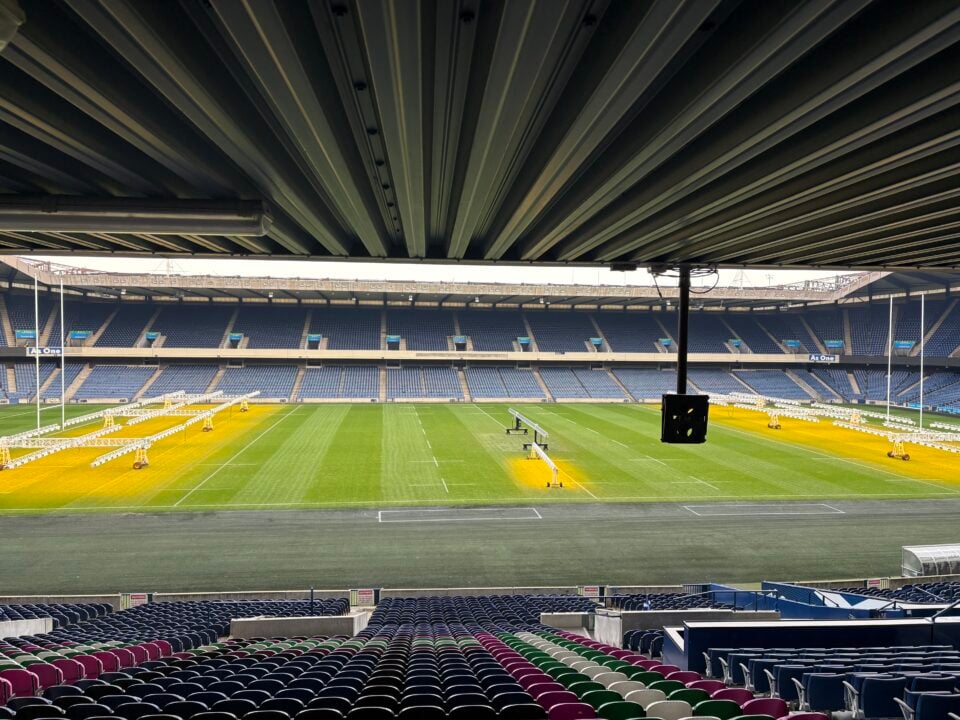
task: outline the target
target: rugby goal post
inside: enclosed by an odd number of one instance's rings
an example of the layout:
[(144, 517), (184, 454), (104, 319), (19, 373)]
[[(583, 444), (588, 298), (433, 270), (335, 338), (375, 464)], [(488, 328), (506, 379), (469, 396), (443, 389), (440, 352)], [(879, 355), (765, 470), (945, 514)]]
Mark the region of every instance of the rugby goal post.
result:
[(562, 488), (563, 484), (559, 479), (559, 469), (545, 451), (543, 447), (535, 442), (529, 444), (529, 450), (528, 459), (534, 460), (538, 459), (543, 461), (547, 465), (551, 472), (551, 478), (547, 485), (548, 488)]

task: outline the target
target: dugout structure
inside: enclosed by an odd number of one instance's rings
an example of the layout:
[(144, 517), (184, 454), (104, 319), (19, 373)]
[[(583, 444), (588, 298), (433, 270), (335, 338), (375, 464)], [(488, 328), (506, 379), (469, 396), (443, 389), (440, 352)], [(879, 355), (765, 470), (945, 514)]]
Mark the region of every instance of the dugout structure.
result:
[(960, 544), (945, 544), (941, 545), (902, 546), (902, 561), (901, 574), (906, 577), (915, 577), (933, 575), (945, 575), (960, 574)]

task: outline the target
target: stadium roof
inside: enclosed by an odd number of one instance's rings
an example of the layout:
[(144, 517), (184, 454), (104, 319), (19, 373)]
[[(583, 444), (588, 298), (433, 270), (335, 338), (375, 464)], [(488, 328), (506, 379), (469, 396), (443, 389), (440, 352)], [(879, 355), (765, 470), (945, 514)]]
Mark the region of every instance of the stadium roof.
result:
[(233, 255), (581, 263), (637, 262), (844, 268), (955, 268), (960, 266), (960, 112), (960, 8), (955, 0), (743, 0), (572, 0), (403, 2), (328, 0), (236, 2), (225, 0), (0, 0), (0, 245), (9, 252)]
[[(230, 301), (304, 301), (311, 302), (505, 306), (526, 305), (565, 306), (644, 307), (669, 303), (678, 297), (678, 288), (670, 285), (627, 285), (483, 282), (441, 282), (433, 281), (294, 278), (175, 274), (162, 272), (140, 273), (105, 272), (10, 256), (0, 256), (0, 285), (29, 290), (36, 278), (43, 287), (55, 288), (61, 281), (70, 293), (104, 298), (203, 299)], [(693, 288), (693, 305), (698, 308), (767, 308), (836, 302), (866, 295), (880, 295), (876, 288), (882, 284), (896, 294), (905, 293), (898, 275), (882, 272), (868, 272), (767, 287), (722, 286)], [(960, 283), (960, 277), (951, 275), (946, 285), (921, 289), (942, 292)], [(910, 289), (911, 293), (921, 290), (919, 286)]]

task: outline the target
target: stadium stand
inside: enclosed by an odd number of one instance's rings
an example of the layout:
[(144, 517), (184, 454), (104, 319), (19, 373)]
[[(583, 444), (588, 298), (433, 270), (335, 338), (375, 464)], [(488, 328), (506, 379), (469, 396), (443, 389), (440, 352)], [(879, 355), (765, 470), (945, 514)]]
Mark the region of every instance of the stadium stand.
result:
[(348, 398), (377, 398), (379, 394), (379, 371), (376, 367), (348, 366), (343, 371), (341, 397)]
[(589, 339), (596, 336), (596, 330), (587, 314), (578, 312), (538, 311), (525, 314), (540, 352), (586, 352), (589, 348)]
[(615, 368), (611, 371), (635, 399), (652, 399), (661, 397), (665, 393), (676, 391), (676, 373), (672, 369), (664, 370), (641, 368)]
[(627, 313), (596, 313), (594, 317), (603, 334), (611, 351), (616, 352), (661, 352), (660, 339), (673, 337), (661, 327), (660, 320), (670, 325), (675, 324), (675, 316), (663, 313), (629, 312)]
[(715, 602), (710, 594), (668, 593), (656, 593), (634, 594), (619, 596), (612, 599), (613, 607), (624, 610), (680, 610), (706, 608), (731, 608), (729, 604)]
[[(66, 302), (64, 309), (64, 332), (69, 344), (75, 344), (69, 341), (70, 333), (75, 331), (86, 332), (93, 334), (99, 330), (117, 308), (117, 304), (88, 302), (82, 303)], [(55, 329), (55, 333), (59, 334), (59, 326)], [(81, 340), (78, 344), (84, 344)]]
[(960, 600), (960, 582), (954, 581), (919, 583), (908, 584), (898, 588), (853, 587), (835, 588), (839, 592), (916, 603), (949, 603)]
[(306, 321), (307, 311), (303, 308), (296, 305), (286, 305), (278, 304), (261, 306), (253, 305), (242, 305), (238, 312), (230, 333), (241, 333), (245, 339), (245, 348), (266, 348), (291, 349), (300, 347)]
[(725, 394), (736, 392), (747, 392), (751, 390), (729, 373), (721, 370), (700, 368), (691, 368), (688, 377), (689, 381), (698, 388), (701, 392)]
[(399, 309), (391, 308), (386, 310), (386, 334), (391, 335), (398, 335), (406, 341), (406, 350), (433, 351), (446, 351), (449, 347), (449, 337), (455, 335), (455, 330), (452, 311), (425, 309)]
[(167, 365), (148, 389), (148, 394), (154, 397), (183, 390), (187, 393), (204, 393), (212, 382), (218, 369), (216, 365), (178, 365)]
[(867, 307), (850, 308), (847, 310), (852, 342), (852, 351), (854, 355), (869, 356), (882, 356), (886, 354), (888, 343), (888, 313), (886, 308), (878, 305), (871, 305)]
[[(930, 336), (926, 343), (925, 352), (929, 357), (949, 357), (955, 353), (960, 345), (960, 305), (954, 305), (952, 311), (944, 318), (942, 322)], [(934, 315), (928, 314), (928, 323), (936, 322)]]
[(432, 398), (439, 398), (462, 399), (463, 395), (456, 372), (453, 368), (444, 366), (428, 366), (422, 368), (423, 380), (426, 396)]
[[(813, 310), (802, 316), (824, 346), (831, 340), (845, 341), (844, 323), (842, 311), (838, 310)], [(792, 323), (793, 332), (806, 350), (810, 352), (817, 352), (816, 347), (797, 315), (787, 314), (783, 318)], [(844, 348), (845, 352), (850, 352), (850, 348)]]
[(296, 379), (298, 368), (293, 365), (247, 365), (243, 367), (228, 367), (219, 381), (213, 389), (221, 391), (228, 395), (237, 395), (260, 391), (261, 397), (287, 400), (291, 396)]
[(799, 385), (786, 373), (780, 370), (734, 370), (735, 376), (748, 385), (759, 394), (770, 397), (808, 401), (813, 399), (810, 394)]
[(544, 393), (535, 380), (531, 371), (504, 367), (468, 367), (465, 371), (465, 375), (471, 395), (475, 398), (542, 398)]
[(719, 314), (695, 313), (690, 315), (689, 334), (689, 351), (697, 353), (722, 353), (729, 354), (731, 351), (727, 344), (732, 335), (724, 325)]
[(421, 398), (427, 396), (423, 384), (423, 376), (420, 367), (405, 367), (401, 368), (387, 368), (387, 399), (408, 398)]
[(849, 400), (857, 399), (857, 393), (855, 393), (848, 377), (846, 371), (836, 368), (828, 368), (816, 367), (810, 370), (810, 373), (823, 383), (829, 387), (842, 398)]
[(132, 400), (155, 372), (155, 368), (135, 366), (103, 365), (95, 365), (90, 373), (74, 394), (73, 399), (83, 401), (97, 399), (123, 399)]
[(517, 338), (527, 336), (528, 332), (523, 321), (523, 317), (519, 312), (508, 310), (462, 310), (457, 313), (462, 334), (470, 338), (474, 351), (512, 351)]
[[(18, 343), (15, 335), (17, 331), (26, 331), (31, 332), (35, 331), (34, 300), (33, 295), (6, 294), (5, 298), (10, 327), (15, 336), (10, 337), (6, 337), (6, 333), (0, 333), (5, 339), (5, 345), (9, 347), (15, 347)], [(39, 327), (42, 332), (54, 307), (49, 298), (41, 297), (39, 303)]]
[(765, 319), (769, 316), (762, 316), (758, 318), (748, 315), (733, 313), (727, 313), (723, 315), (723, 319), (734, 332), (730, 337), (742, 340), (753, 354), (780, 354), (784, 351), (780, 346), (759, 323), (759, 319)]
[(155, 308), (151, 305), (135, 303), (121, 304), (116, 314), (99, 338), (94, 342), (95, 347), (136, 347), (142, 339), (147, 324), (155, 313)]
[[(17, 389), (16, 393), (8, 392), (8, 396), (12, 399), (19, 398), (26, 399), (33, 398), (36, 394), (36, 362), (29, 362), (19, 362), (14, 364), (14, 374)], [(40, 385), (42, 386), (56, 366), (51, 362), (40, 362)]]
[(591, 398), (590, 393), (581, 383), (573, 369), (567, 368), (543, 367), (540, 371), (540, 375), (552, 396), (557, 399), (574, 399)]
[(309, 334), (322, 334), (327, 340), (327, 349), (348, 350), (381, 349), (381, 309), (361, 308), (347, 308), (335, 306), (317, 306), (313, 308), (309, 329)]
[(613, 399), (620, 400), (625, 399), (624, 393), (617, 385), (606, 370), (593, 370), (575, 369), (574, 374), (577, 380), (587, 392), (591, 398), (602, 399)]
[(150, 330), (158, 332), (164, 337), (163, 347), (171, 348), (216, 348), (221, 346), (230, 319), (235, 311), (235, 307), (210, 304), (193, 306), (181, 305), (161, 308)]
[[(86, 367), (86, 363), (72, 362), (68, 362), (64, 373), (62, 377), (64, 391), (68, 390), (74, 381)], [(58, 378), (53, 381), (43, 393), (43, 400), (51, 400), (58, 401), (61, 396), (61, 380)]]

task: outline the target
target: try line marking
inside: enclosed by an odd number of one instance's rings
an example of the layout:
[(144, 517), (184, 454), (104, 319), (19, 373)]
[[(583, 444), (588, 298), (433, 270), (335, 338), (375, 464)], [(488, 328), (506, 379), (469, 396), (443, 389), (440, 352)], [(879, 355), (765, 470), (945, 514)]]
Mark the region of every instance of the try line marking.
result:
[[(835, 507), (824, 503), (759, 504), (755, 503), (725, 503), (721, 504), (693, 505), (682, 505), (683, 508), (698, 517), (737, 516), (745, 517), (752, 516), (816, 515), (831, 515), (846, 514), (846, 512)], [(809, 508), (807, 511), (801, 508)]]
[(522, 508), (429, 508), (382, 510), (377, 511), (377, 522), (382, 523), (463, 522), (532, 521), (543, 520), (542, 516), (536, 508), (530, 507)]

